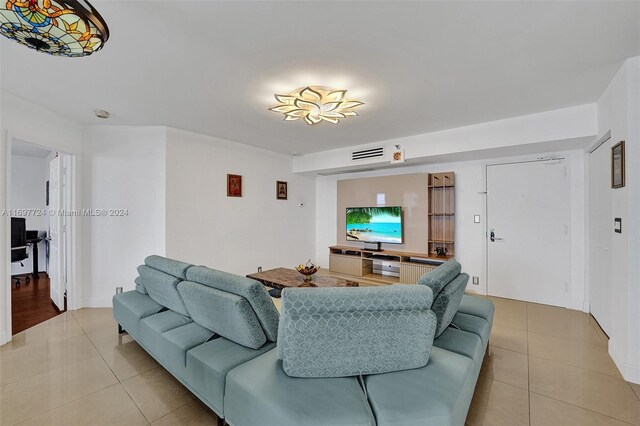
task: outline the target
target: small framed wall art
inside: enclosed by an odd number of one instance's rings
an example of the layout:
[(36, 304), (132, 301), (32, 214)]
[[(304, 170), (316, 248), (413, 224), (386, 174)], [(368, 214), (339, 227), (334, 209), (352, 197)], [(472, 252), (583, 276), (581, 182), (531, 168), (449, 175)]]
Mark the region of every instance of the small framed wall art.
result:
[(625, 186), (625, 141), (621, 141), (615, 145), (611, 149), (611, 187), (615, 189), (617, 188), (621, 188)]
[(279, 200), (287, 200), (288, 193), (287, 182), (281, 181), (276, 181), (276, 199)]
[(242, 197), (242, 176), (233, 174), (227, 174), (227, 197)]

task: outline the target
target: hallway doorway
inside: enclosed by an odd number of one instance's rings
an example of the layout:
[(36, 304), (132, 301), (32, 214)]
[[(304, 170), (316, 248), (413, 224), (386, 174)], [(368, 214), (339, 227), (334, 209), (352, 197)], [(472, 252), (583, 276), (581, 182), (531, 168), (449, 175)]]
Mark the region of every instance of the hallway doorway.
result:
[(59, 315), (67, 309), (68, 273), (71, 260), (71, 236), (70, 215), (72, 203), (72, 189), (75, 187), (72, 156), (19, 140), (13, 140), (10, 146), (10, 192), (7, 212), (11, 217), (11, 329), (12, 335)]

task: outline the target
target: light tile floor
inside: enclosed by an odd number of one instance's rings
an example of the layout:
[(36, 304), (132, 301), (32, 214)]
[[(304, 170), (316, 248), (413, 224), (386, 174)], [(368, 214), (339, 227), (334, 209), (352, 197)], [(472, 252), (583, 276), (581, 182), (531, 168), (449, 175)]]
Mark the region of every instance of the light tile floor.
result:
[(489, 351), (482, 368), (467, 420), (467, 425), (620, 425), (631, 424), (640, 425), (640, 386), (626, 383), (607, 352), (607, 338), (590, 315), (577, 311), (505, 299), (490, 297), (496, 307)]
[[(85, 309), (66, 313), (14, 336), (12, 342), (0, 348), (0, 424), (63, 425), (183, 425), (216, 424), (216, 415), (194, 397), (162, 368), (127, 335), (118, 336), (111, 309)], [(607, 353), (605, 336), (589, 316), (581, 312), (491, 297), (497, 307), (488, 356), (485, 360), (467, 420), (467, 425), (640, 425), (640, 387), (624, 381)]]

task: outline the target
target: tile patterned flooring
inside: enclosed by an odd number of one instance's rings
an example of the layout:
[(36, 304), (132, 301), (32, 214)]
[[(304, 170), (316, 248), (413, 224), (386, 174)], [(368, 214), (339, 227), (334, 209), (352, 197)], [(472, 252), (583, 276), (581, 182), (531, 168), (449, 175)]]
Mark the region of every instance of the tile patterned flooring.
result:
[[(16, 335), (12, 342), (0, 347), (0, 424), (63, 425), (147, 425), (195, 425), (216, 424), (216, 415), (189, 393), (127, 335), (118, 336), (111, 309), (84, 309), (65, 313)], [(467, 419), (467, 425), (640, 425), (640, 386), (625, 382), (608, 355), (606, 337), (589, 316), (581, 312), (491, 297), (496, 305), (496, 310), (489, 352), (485, 360)]]

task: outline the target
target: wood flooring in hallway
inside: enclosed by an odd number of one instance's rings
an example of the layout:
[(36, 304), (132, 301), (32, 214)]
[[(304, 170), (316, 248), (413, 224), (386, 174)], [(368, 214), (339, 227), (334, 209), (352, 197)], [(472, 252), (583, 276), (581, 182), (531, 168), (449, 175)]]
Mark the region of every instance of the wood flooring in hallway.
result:
[(41, 272), (37, 278), (31, 278), (29, 282), (25, 281), (24, 276), (20, 276), (20, 284), (18, 287), (12, 278), (11, 292), (12, 312), (12, 334), (16, 334), (33, 326), (48, 320), (60, 314), (50, 299), (50, 281), (48, 276), (45, 272)]

